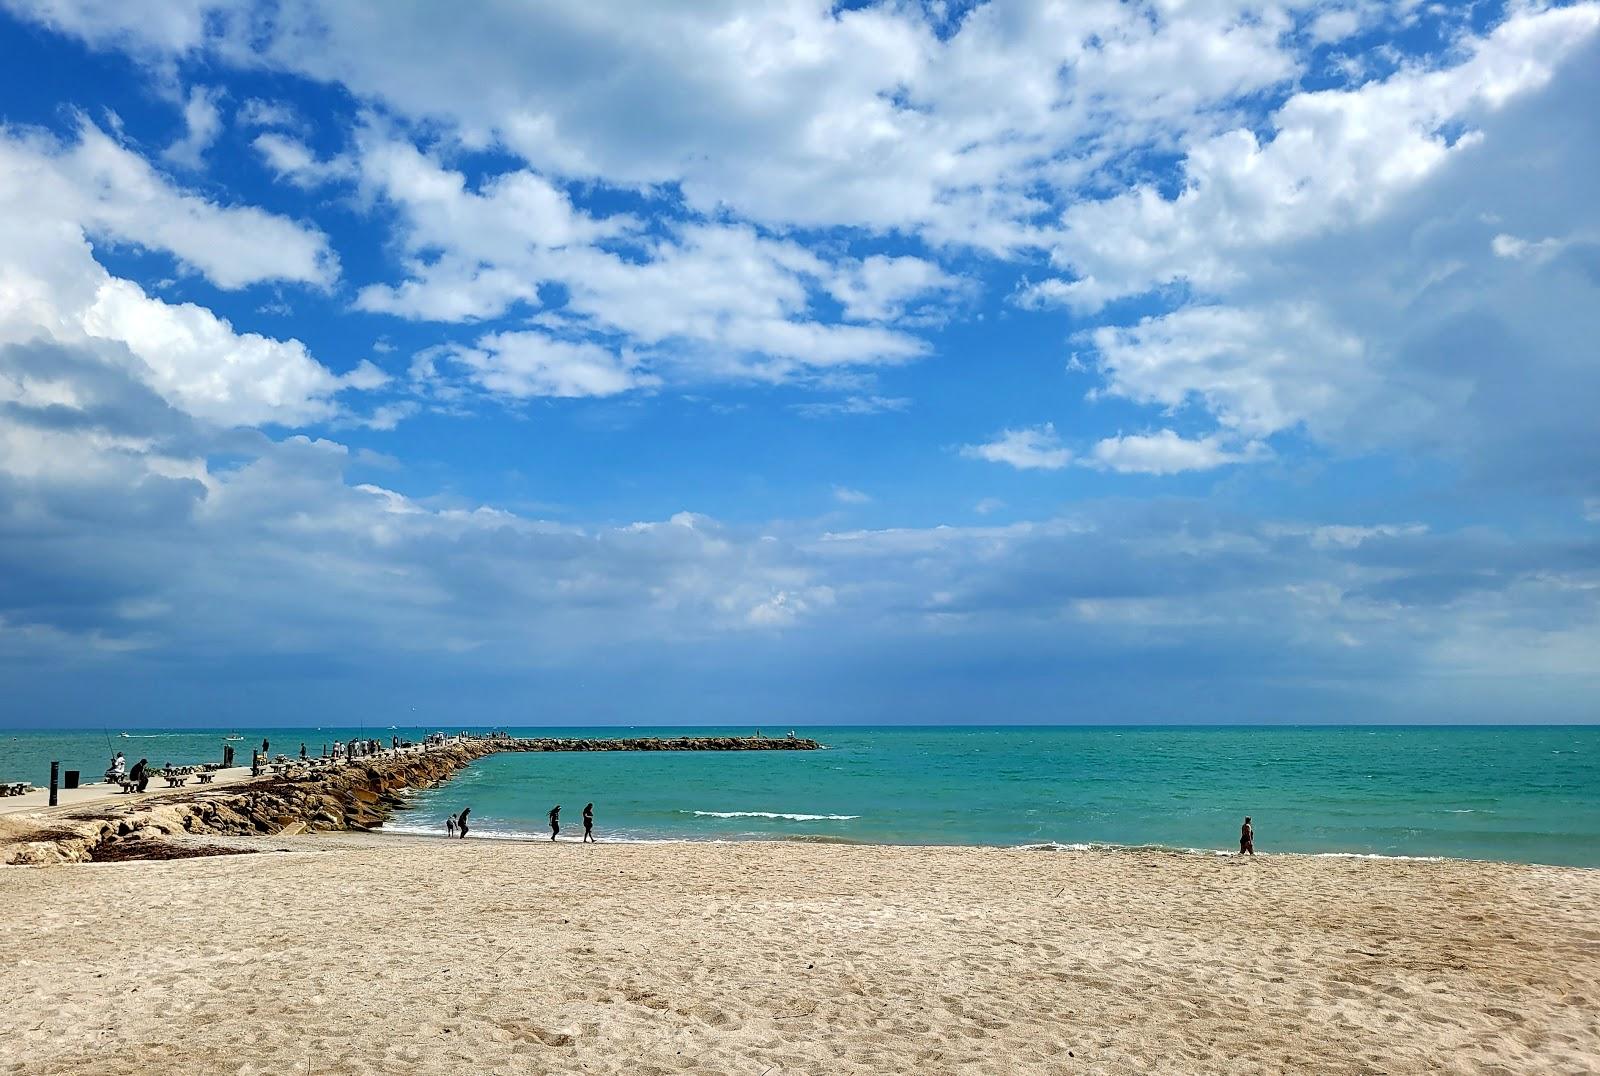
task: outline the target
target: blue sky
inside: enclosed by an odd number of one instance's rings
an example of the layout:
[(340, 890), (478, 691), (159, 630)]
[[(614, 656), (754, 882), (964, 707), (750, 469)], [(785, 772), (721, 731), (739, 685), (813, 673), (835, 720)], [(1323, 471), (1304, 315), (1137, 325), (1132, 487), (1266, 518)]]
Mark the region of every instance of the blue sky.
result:
[(26, 726), (368, 721), (410, 712), (440, 722), (1590, 721), (1600, 717), (1600, 221), (1591, 180), (1600, 165), (1600, 4), (1385, 4), (1360, 0), (924, 4), (313, 5), (0, 0), (0, 723)]

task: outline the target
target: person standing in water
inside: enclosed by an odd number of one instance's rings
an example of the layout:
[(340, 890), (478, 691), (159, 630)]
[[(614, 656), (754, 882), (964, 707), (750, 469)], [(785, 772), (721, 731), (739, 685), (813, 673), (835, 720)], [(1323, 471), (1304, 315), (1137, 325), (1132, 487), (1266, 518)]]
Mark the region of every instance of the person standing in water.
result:
[(552, 833), (551, 840), (555, 841), (559, 832), (559, 813), (561, 808), (559, 804), (551, 809), (548, 815), (549, 823)]
[(454, 837), (456, 829), (456, 816), (447, 816), (445, 824), (447, 837)]
[(1253, 843), (1253, 827), (1251, 818), (1246, 816), (1241, 827), (1240, 838), (1240, 854), (1254, 856)]
[(595, 843), (592, 833), (593, 819), (593, 803), (591, 802), (584, 807), (582, 814), (583, 827), (584, 831), (583, 836), (583, 842), (588, 843)]
[(467, 836), (469, 827), (468, 824), (468, 818), (471, 808), (469, 806), (460, 813), (456, 820), (456, 829), (458, 838), (463, 839)]

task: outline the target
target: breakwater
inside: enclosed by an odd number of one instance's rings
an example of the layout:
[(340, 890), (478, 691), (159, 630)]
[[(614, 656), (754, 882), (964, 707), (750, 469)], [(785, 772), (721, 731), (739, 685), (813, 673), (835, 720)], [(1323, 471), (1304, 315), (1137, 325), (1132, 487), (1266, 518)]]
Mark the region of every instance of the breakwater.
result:
[(343, 763), (292, 763), (281, 773), (237, 784), (141, 797), (132, 801), (108, 800), (18, 821), (18, 828), (0, 839), (0, 864), (40, 864), (89, 861), (110, 857), (111, 845), (159, 844), (161, 838), (178, 834), (232, 836), (372, 829), (405, 804), (405, 791), (442, 784), (475, 759), (498, 753), (645, 751), (658, 752), (816, 750), (821, 745), (810, 739), (738, 737), (531, 738), (467, 738), (425, 748), (410, 748)]

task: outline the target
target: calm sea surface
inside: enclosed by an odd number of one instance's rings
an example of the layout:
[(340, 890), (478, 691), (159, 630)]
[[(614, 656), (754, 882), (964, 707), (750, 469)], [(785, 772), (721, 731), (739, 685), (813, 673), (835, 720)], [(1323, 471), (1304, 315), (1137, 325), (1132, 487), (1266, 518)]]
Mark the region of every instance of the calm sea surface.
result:
[[(597, 834), (610, 839), (788, 839), (930, 844), (1161, 846), (1194, 849), (1229, 849), (1245, 814), (1255, 819), (1258, 850), (1459, 857), (1600, 867), (1600, 727), (799, 728), (829, 746), (821, 752), (500, 755), (480, 760), (440, 789), (421, 791), (387, 829), (442, 834), (445, 815), (471, 805), (475, 836), (541, 836), (549, 807), (563, 805), (563, 837), (578, 835), (583, 803), (594, 801)], [(159, 765), (220, 758), (223, 731), (56, 733), (0, 730), (0, 780), (47, 781), (49, 760), (98, 776), (116, 748)], [(240, 757), (266, 737), (276, 753), (360, 735), (357, 729), (240, 729)], [(509, 730), (516, 734), (609, 736), (750, 731), (721, 729), (541, 729)], [(418, 736), (422, 730), (367, 730), (368, 736)]]

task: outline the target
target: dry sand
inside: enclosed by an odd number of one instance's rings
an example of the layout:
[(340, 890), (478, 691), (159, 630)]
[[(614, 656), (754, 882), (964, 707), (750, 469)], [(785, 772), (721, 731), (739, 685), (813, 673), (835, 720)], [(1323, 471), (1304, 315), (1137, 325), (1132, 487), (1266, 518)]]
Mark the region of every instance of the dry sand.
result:
[(1254, 861), (1138, 852), (1045, 852), (790, 845), (581, 845), (336, 836), (264, 839), (255, 846), (280, 853), (160, 862), (0, 869), (0, 957), (6, 1003), (0, 1011), (0, 1070), (9, 1073), (629, 1073), (833, 1073), (1600, 1072), (1600, 870), (1263, 855)]

